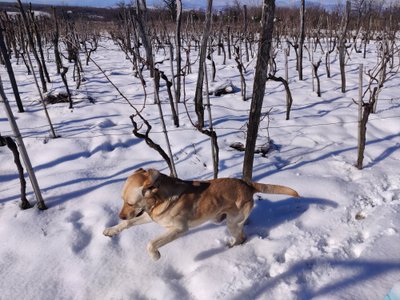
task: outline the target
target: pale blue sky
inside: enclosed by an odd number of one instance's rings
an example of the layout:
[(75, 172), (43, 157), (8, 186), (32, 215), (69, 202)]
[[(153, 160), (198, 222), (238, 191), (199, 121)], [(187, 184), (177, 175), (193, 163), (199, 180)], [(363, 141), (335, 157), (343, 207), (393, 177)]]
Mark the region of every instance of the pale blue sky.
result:
[[(47, 4), (61, 5), (59, 4), (74, 6), (76, 5), (81, 6), (89, 6), (106, 7), (113, 6), (117, 3), (122, 1), (120, 0), (20, 0), (24, 3), (28, 3), (30, 2), (34, 3)], [(207, 0), (183, 0), (183, 6), (188, 8), (192, 8), (205, 7)], [(222, 7), (229, 4), (234, 1), (228, 0), (213, 0), (213, 7)], [(343, 0), (310, 0), (309, 2), (325, 4), (335, 4)], [(277, 4), (282, 4), (291, 5), (297, 4), (301, 1), (297, 0), (277, 0)], [(240, 3), (245, 4), (251, 4), (256, 5), (260, 4), (263, 0), (240, 0)], [(148, 6), (155, 5), (161, 5), (163, 0), (147, 0)], [(6, 2), (16, 2), (11, 0), (6, 0)], [(130, 3), (130, 0), (125, 0), (125, 3)], [(306, 4), (308, 1), (306, 0)]]

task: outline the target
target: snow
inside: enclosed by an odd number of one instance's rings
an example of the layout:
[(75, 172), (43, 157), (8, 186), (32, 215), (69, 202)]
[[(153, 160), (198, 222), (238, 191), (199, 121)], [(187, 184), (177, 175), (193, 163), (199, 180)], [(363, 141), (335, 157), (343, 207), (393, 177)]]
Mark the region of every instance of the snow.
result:
[[(49, 139), (49, 130), (32, 77), (27, 75), (25, 66), (13, 64), (26, 112), (17, 114), (11, 88), (4, 67), (0, 67), (0, 74), (9, 99), (12, 105), (48, 208), (45, 212), (34, 209), (21, 211), (19, 207), (19, 182), (11, 153), (4, 147), (0, 147), (0, 278), (1, 299), (381, 299), (400, 283), (400, 181), (399, 74), (390, 81), (381, 94), (377, 114), (372, 115), (368, 126), (364, 170), (354, 168), (357, 152), (357, 106), (352, 99), (357, 99), (358, 65), (362, 60), (367, 67), (376, 61), (375, 46), (371, 43), (366, 61), (354, 52), (347, 65), (348, 93), (342, 94), (337, 60), (332, 56), (332, 78), (327, 79), (323, 65), (320, 70), (322, 97), (318, 98), (311, 88), (311, 65), (306, 62), (303, 81), (297, 80), (294, 53), (290, 59), (290, 85), (294, 99), (291, 120), (285, 121), (285, 92), (282, 84), (267, 82), (263, 111), (271, 110), (268, 130), (268, 117), (264, 118), (260, 125), (259, 146), (268, 141), (268, 131), (277, 148), (265, 157), (256, 154), (254, 166), (254, 181), (287, 185), (297, 190), (303, 198), (296, 199), (283, 196), (261, 195), (245, 228), (249, 240), (245, 244), (231, 248), (225, 247), (229, 237), (225, 225), (206, 224), (192, 230), (183, 237), (161, 248), (161, 259), (154, 263), (146, 251), (147, 242), (163, 232), (163, 228), (154, 223), (134, 227), (113, 238), (102, 236), (104, 228), (117, 224), (121, 189), (126, 177), (138, 168), (156, 168), (165, 173), (170, 173), (161, 157), (132, 134), (132, 126), (129, 116), (134, 112), (92, 63), (84, 67), (86, 80), (79, 91), (74, 91), (75, 109), (68, 109), (68, 103), (49, 105), (49, 112), (59, 139)], [(209, 139), (191, 127), (183, 105), (179, 105), (180, 128), (173, 127), (165, 85), (162, 81), (161, 97), (178, 175), (186, 179), (210, 179), (213, 174)], [(218, 97), (211, 96), (213, 124), (217, 131), (220, 150), (220, 177), (240, 177), (244, 152), (237, 152), (228, 146), (235, 142), (244, 142), (250, 102), (243, 102), (239, 92)], [(143, 90), (124, 54), (110, 41), (102, 39), (101, 46), (92, 56), (129, 100), (140, 109), (144, 102)], [(148, 99), (143, 114), (153, 126), (151, 137), (165, 147), (158, 111), (153, 102), (153, 86), (146, 70)], [(235, 86), (240, 86), (240, 77), (233, 60), (227, 60), (228, 65), (222, 65), (222, 57), (214, 56), (217, 67), (217, 81), (230, 81)], [(189, 115), (195, 116), (192, 100), (197, 76), (195, 72), (186, 78)], [(49, 64), (52, 82), (49, 86), (50, 91), (63, 90), (52, 60)], [(0, 134), (12, 135), (3, 109), (0, 109)], [(250, 67), (246, 78), (250, 90), (254, 71)], [(279, 75), (284, 74), (281, 52), (278, 56)], [(158, 66), (169, 75), (169, 65), (167, 61)], [(28, 200), (34, 204), (34, 195), (28, 183)]]
[[(50, 13), (42, 11), (33, 10), (35, 16), (50, 17), (51, 17)], [(6, 13), (13, 16), (18, 15), (21, 13), (17, 12), (8, 12)]]

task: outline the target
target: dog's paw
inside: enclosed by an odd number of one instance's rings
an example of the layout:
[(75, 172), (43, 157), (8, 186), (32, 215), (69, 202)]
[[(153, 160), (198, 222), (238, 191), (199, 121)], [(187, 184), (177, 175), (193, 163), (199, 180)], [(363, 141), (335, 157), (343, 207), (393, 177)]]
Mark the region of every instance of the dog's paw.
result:
[(148, 252), (150, 257), (155, 261), (159, 260), (161, 256), (159, 251), (154, 249), (155, 248), (151, 245), (153, 244), (149, 244), (147, 247)]
[(226, 246), (229, 248), (231, 248), (237, 245), (236, 242), (237, 241), (233, 238), (231, 238), (226, 242)]
[(117, 234), (118, 234), (118, 230), (117, 230), (114, 228), (111, 227), (109, 228), (104, 229), (103, 234), (103, 235), (111, 237)]
[(150, 255), (153, 260), (155, 261), (159, 260), (161, 256), (159, 251), (157, 250), (158, 251), (150, 252), (149, 253)]
[(237, 239), (232, 237), (232, 239), (231, 237), (227, 244), (228, 247), (231, 248), (235, 246), (240, 245), (246, 242), (246, 237), (243, 235), (238, 238)]

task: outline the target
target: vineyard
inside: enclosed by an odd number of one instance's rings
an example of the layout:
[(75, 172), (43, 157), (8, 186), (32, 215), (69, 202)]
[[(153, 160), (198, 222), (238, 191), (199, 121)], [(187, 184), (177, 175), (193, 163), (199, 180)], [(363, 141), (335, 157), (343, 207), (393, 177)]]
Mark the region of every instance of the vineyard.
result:
[[(399, 5), (379, 6), (373, 1), (350, 1), (331, 10), (315, 7), (273, 7), (274, 1), (264, 1), (264, 8), (235, 4), (217, 13), (209, 0), (205, 11), (186, 10), (179, 0), (171, 10), (146, 8), (145, 1), (138, 1), (136, 6), (121, 5), (105, 14), (82, 16), (71, 8), (49, 7), (40, 11), (20, 3), (0, 15), (0, 162), (0, 236), (4, 241), (0, 247), (1, 299), (378, 299), (382, 299), (400, 280), (399, 232), (400, 194), (400, 90)], [(168, 175), (193, 180), (229, 177), (251, 179), (258, 182), (287, 185), (298, 191), (302, 198), (260, 195), (244, 229), (249, 239), (242, 245), (228, 249), (226, 227), (209, 223), (191, 230), (183, 237), (161, 248), (162, 258), (155, 264), (147, 255), (146, 244), (164, 229), (155, 223), (134, 227), (111, 239), (102, 235), (103, 229), (118, 223), (122, 185), (126, 178), (139, 168), (155, 168)]]

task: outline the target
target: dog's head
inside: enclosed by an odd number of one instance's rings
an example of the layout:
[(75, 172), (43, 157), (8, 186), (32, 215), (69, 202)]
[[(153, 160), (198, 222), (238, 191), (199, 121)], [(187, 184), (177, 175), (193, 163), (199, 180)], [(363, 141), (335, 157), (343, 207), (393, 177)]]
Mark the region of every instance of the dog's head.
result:
[(125, 220), (131, 219), (135, 217), (139, 216), (144, 213), (149, 206), (149, 202), (153, 197), (157, 193), (158, 189), (155, 185), (160, 175), (160, 172), (154, 169), (145, 170), (139, 169), (130, 176), (129, 176), (124, 185), (122, 193), (123, 205), (119, 214), (120, 219)]

